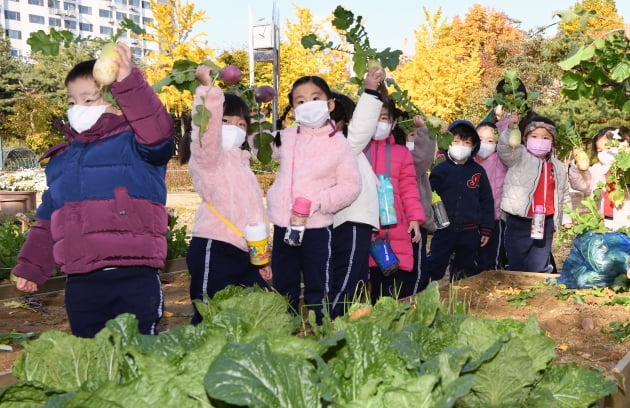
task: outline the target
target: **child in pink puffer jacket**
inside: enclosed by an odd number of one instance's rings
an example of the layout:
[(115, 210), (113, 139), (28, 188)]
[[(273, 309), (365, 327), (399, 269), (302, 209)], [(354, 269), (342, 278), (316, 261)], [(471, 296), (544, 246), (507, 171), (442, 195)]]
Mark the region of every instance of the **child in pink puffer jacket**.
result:
[[(266, 221), (261, 191), (257, 180), (250, 167), (250, 153), (242, 149), (246, 139), (246, 133), (249, 122), (249, 109), (241, 98), (233, 94), (224, 94), (220, 88), (211, 85), (210, 67), (200, 64), (195, 75), (202, 82), (196, 91), (193, 107), (202, 105), (212, 113), (206, 130), (202, 134), (200, 127), (193, 122), (190, 144), (190, 160), (188, 164), (195, 190), (202, 197), (202, 202), (196, 213), (187, 256), (188, 269), (191, 275), (190, 292), (191, 300), (198, 301), (205, 295), (212, 297), (215, 293), (229, 285), (236, 285), (269, 287), (265, 281), (271, 278), (270, 266), (256, 266), (251, 263), (247, 244), (243, 235), (247, 225)], [(201, 321), (201, 316), (196, 310), (191, 323), (196, 324)], [(188, 162), (185, 148), (180, 154), (182, 162)]]
[(420, 226), (425, 222), (425, 214), (420, 199), (413, 158), (408, 148), (404, 145), (397, 144), (392, 132), (396, 125), (395, 108), (392, 99), (386, 99), (383, 104), (372, 140), (366, 149), (365, 154), (371, 164), (376, 175), (388, 175), (393, 186), (395, 215), (397, 223), (390, 225), (381, 225), (378, 236), (389, 241), (391, 247), (399, 262), (398, 270), (392, 274), (387, 276), (378, 268), (374, 258), (370, 255), (370, 269), (371, 299), (374, 303), (381, 296), (391, 296), (399, 298), (410, 296), (416, 286), (417, 274), (413, 273), (414, 267), (414, 258), (412, 244), (420, 241)]

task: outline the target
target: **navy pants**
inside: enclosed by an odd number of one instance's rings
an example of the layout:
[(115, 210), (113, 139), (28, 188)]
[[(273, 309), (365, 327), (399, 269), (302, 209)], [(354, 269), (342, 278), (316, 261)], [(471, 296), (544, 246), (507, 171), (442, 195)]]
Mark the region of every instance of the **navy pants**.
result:
[(143, 334), (157, 334), (157, 325), (163, 315), (163, 296), (158, 269), (147, 267), (139, 266), (135, 267), (120, 267), (101, 269), (83, 274), (72, 274), (67, 276), (65, 291), (65, 302), (71, 330), (75, 336), (90, 338), (95, 336), (100, 330), (104, 328), (107, 321), (114, 318), (120, 314), (129, 313), (134, 314), (139, 324), (139, 331)]
[(489, 240), (485, 246), (479, 248), (477, 262), (480, 271), (493, 270), (497, 270), (502, 269), (505, 256), (505, 222), (501, 220), (495, 220), (493, 232)]
[[(231, 244), (221, 241), (197, 237), (193, 237), (190, 242), (186, 258), (189, 272), (191, 277), (190, 288), (190, 300), (202, 300), (204, 294), (211, 298), (219, 291), (230, 285), (252, 286), (257, 285), (264, 288), (269, 287), (261, 276), (258, 267), (250, 263), (249, 253)], [(195, 307), (194, 315), (190, 323), (197, 324), (203, 319)]]
[[(450, 277), (451, 281), (460, 279), (478, 274), (479, 270), (476, 261), (478, 250), (480, 243), (480, 234), (478, 229), (464, 230), (456, 230), (451, 227), (435, 231), (431, 240), (430, 251), (427, 257), (427, 267), (431, 280), (439, 280), (444, 277), (446, 270), (450, 262), (451, 268), (451, 273)], [(451, 255), (455, 256), (451, 261)]]
[(330, 313), (332, 319), (338, 316), (343, 315), (354, 298), (361, 295), (361, 290), (367, 288), (369, 268), (369, 253), (372, 231), (372, 226), (362, 223), (346, 222), (333, 229), (332, 242), (332, 255), (333, 273), (331, 279), (331, 296), (332, 301)]
[(428, 232), (425, 228), (420, 228), (421, 237), (421, 241), (417, 243), (412, 243), (412, 245), (414, 256), (414, 270), (411, 272), (417, 276), (410, 290), (414, 294), (424, 290), (428, 285), (430, 281), (430, 275), (427, 266), (427, 246)]
[(507, 269), (515, 271), (540, 272), (547, 272), (550, 260), (551, 248), (554, 232), (553, 214), (545, 217), (544, 236), (542, 240), (535, 240), (531, 238), (531, 219), (521, 218), (507, 213), (505, 236), (505, 245), (508, 262)]
[(305, 229), (301, 246), (289, 246), (284, 241), (286, 228), (274, 225), (272, 256), (273, 286), (281, 294), (287, 297), (294, 312), (299, 313), (299, 306), (302, 278), (304, 283), (303, 293), (305, 306), (314, 311), (319, 322), (328, 309), (331, 283), (332, 265), (332, 227)]

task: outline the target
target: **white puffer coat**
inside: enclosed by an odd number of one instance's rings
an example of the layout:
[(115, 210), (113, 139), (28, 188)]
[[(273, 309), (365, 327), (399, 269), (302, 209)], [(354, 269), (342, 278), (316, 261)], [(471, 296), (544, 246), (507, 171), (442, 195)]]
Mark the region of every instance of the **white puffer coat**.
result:
[[(542, 166), (544, 161), (528, 152), (525, 146), (521, 145), (515, 148), (510, 147), (508, 143), (510, 130), (508, 127), (500, 136), (497, 148), (497, 152), (501, 160), (508, 168), (504, 183), (500, 209), (506, 213), (521, 217), (528, 217), (528, 212), (532, 205), (533, 195), (541, 175)], [(571, 201), (566, 167), (560, 160), (548, 154), (546, 160), (552, 163), (555, 180), (554, 203), (555, 210), (554, 217), (554, 226), (556, 230), (562, 225), (571, 223), (571, 219), (563, 210), (563, 204), (571, 205)]]

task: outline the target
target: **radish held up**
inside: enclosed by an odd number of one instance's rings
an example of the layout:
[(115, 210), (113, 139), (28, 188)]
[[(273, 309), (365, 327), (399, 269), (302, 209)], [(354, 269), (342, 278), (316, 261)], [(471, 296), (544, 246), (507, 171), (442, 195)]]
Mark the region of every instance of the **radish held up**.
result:
[(426, 115), (424, 120), (436, 129), (440, 129), (438, 130), (442, 133), (444, 133), (448, 132), (448, 124), (442, 119), (438, 117), (430, 115)]
[(119, 69), (119, 64), (112, 59), (121, 57), (115, 48), (118, 45), (115, 43), (106, 43), (104, 46), (98, 59), (97, 59), (93, 68), (93, 76), (95, 80), (100, 87), (111, 85), (116, 80)]
[(590, 165), (590, 161), (588, 155), (582, 150), (580, 150), (576, 153), (575, 158), (576, 164), (579, 170), (581, 171), (585, 171), (589, 169)]
[(242, 77), (241, 70), (237, 67), (233, 65), (228, 65), (220, 70), (219, 74), (224, 83), (229, 85), (233, 85), (237, 84), (241, 81)]
[(274, 88), (270, 86), (260, 86), (255, 89), (254, 94), (256, 102), (261, 103), (266, 103), (272, 101), (276, 94)]
[(510, 132), (508, 140), (508, 143), (510, 147), (515, 148), (521, 145), (521, 133), (519, 129), (517, 128), (512, 128)]
[(378, 67), (381, 71), (383, 70), (382, 66), (379, 60), (378, 59), (370, 58), (372, 59), (368, 59), (367, 65), (368, 71), (372, 68), (374, 67)]

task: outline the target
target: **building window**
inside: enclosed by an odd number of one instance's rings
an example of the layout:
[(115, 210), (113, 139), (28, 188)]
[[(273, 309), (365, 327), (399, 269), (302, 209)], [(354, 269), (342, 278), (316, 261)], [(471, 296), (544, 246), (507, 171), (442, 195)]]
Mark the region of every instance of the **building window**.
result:
[(45, 24), (45, 18), (42, 16), (29, 14), (29, 21), (30, 23), (41, 24)]
[(127, 14), (125, 13), (120, 12), (116, 12), (116, 19), (119, 20), (119, 21), (124, 19), (127, 18)]
[(34, 5), (43, 6), (43, 0), (28, 0), (28, 4)]
[(140, 16), (138, 15), (132, 15), (132, 19), (136, 24), (140, 24)]
[(69, 12), (72, 13), (76, 13), (76, 5), (72, 3), (64, 2), (63, 7), (64, 10)]
[(77, 25), (76, 21), (68, 20), (64, 20), (64, 27), (65, 29), (76, 30), (77, 26)]
[(14, 20), (19, 21), (21, 20), (19, 12), (9, 10), (5, 10), (4, 16), (5, 14), (5, 19), (10, 20)]
[(48, 25), (54, 27), (61, 27), (61, 19), (57, 18), (49, 17), (48, 21)]
[(11, 49), (11, 56), (14, 57), (19, 57), (20, 55), (19, 50), (15, 49)]
[(78, 8), (80, 14), (86, 14), (91, 15), (92, 13), (92, 8), (87, 6), (79, 5)]
[(48, 6), (49, 8), (60, 9), (61, 5), (61, 2), (58, 0), (48, 0)]
[(6, 32), (7, 36), (12, 39), (22, 40), (20, 39), (22, 38), (21, 31), (17, 30), (15, 30), (7, 29)]
[(135, 7), (139, 7), (140, 5), (140, 0), (129, 0), (128, 2), (129, 6)]
[(142, 19), (143, 24), (147, 25), (148, 24), (153, 22), (153, 19), (152, 18), (144, 17)]
[(142, 1), (142, 8), (145, 9), (149, 9), (150, 7), (150, 2), (148, 1)]
[(136, 47), (131, 47), (132, 54), (137, 57), (141, 57), (143, 56), (143, 52), (142, 48)]
[(91, 32), (93, 31), (93, 25), (88, 23), (79, 23), (79, 27), (80, 31), (84, 31)]
[(113, 35), (113, 29), (112, 27), (104, 26), (100, 26), (100, 34), (105, 35)]
[(126, 0), (115, 0), (115, 3), (121, 5), (126, 5), (127, 1), (126, 3)]
[(111, 18), (112, 16), (112, 11), (107, 9), (99, 9), (99, 16), (105, 18)]

